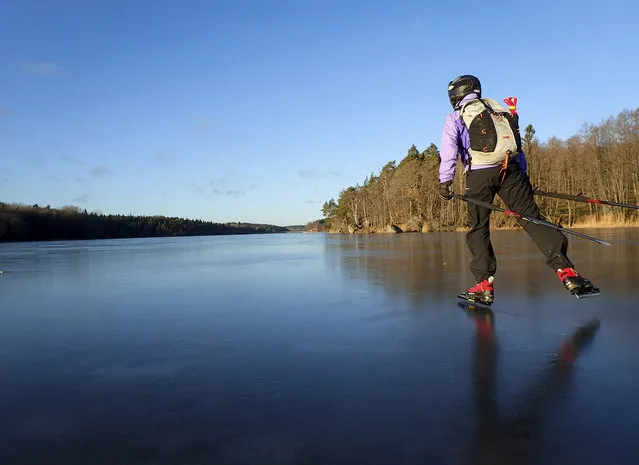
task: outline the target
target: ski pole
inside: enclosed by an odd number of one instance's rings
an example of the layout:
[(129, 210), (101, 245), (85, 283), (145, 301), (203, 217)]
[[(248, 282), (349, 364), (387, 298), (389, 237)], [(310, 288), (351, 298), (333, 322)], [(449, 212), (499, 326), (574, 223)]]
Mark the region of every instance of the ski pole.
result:
[(538, 188), (534, 188), (533, 191), (534, 194), (539, 195), (550, 197), (587, 203), (621, 207), (625, 208), (638, 209), (639, 211), (639, 205), (630, 204), (611, 201), (602, 200), (594, 199), (587, 197), (581, 194), (575, 195), (565, 194), (550, 192), (543, 191)]
[(590, 240), (603, 245), (611, 246), (610, 243), (602, 240), (576, 231), (561, 227), (553, 223), (537, 218), (532, 218), (513, 211), (501, 208), (491, 203), (479, 200), (455, 193), (452, 193), (452, 197), (461, 200), (479, 205), (492, 210), (501, 212), (518, 219), (545, 226), (586, 239)]

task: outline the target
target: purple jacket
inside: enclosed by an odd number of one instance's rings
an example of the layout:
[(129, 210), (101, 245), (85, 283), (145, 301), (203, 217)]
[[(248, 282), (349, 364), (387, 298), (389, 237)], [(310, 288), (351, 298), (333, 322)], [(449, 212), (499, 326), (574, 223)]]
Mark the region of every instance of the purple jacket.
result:
[[(440, 150), (441, 160), (439, 170), (439, 178), (440, 182), (453, 181), (458, 155), (466, 170), (468, 170), (468, 148), (470, 148), (470, 139), (467, 128), (462, 123), (459, 114), (459, 108), (468, 101), (477, 98), (477, 94), (471, 93), (465, 97), (458, 105), (454, 112), (447, 115), (444, 125)], [(527, 164), (524, 152), (523, 151), (513, 159), (520, 165), (525, 174), (527, 169)], [(473, 169), (480, 169), (498, 166), (500, 164), (490, 165), (477, 165), (473, 164)]]

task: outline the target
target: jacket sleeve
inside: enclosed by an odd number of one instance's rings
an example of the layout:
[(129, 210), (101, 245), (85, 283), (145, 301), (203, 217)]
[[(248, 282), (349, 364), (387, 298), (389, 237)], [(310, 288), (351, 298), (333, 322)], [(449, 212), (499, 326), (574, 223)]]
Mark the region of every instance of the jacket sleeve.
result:
[(454, 118), (454, 113), (450, 113), (446, 118), (443, 129), (442, 140), (440, 151), (440, 157), (439, 178), (440, 182), (446, 182), (454, 179), (459, 147), (459, 136), (457, 127)]
[(523, 150), (513, 159), (520, 165), (520, 167), (524, 174), (527, 174), (527, 162), (525, 154)]

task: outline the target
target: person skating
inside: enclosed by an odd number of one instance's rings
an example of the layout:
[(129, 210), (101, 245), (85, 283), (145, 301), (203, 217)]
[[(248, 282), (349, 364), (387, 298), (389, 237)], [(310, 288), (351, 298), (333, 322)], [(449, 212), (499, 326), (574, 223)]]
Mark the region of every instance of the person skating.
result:
[[(539, 208), (534, 199), (532, 187), (528, 178), (526, 157), (521, 145), (517, 113), (507, 109), (495, 100), (482, 97), (481, 83), (477, 77), (463, 74), (448, 84), (448, 94), (453, 110), (445, 119), (440, 152), (439, 181), (438, 193), (445, 201), (452, 198), (451, 188), (458, 160), (463, 164), (466, 178), (466, 196), (491, 203), (498, 194), (509, 209), (530, 217), (540, 218)], [(471, 226), (466, 238), (472, 257), (470, 268), (478, 283), (459, 294), (459, 298), (491, 305), (494, 301), (494, 276), (498, 267), (490, 237), (489, 225), (491, 210), (468, 202), (468, 219)], [(562, 232), (541, 225), (519, 220), (519, 223), (532, 239), (546, 259), (546, 263), (557, 275), (570, 294), (586, 295), (600, 292), (591, 282), (575, 271), (574, 266), (567, 254), (568, 240)]]

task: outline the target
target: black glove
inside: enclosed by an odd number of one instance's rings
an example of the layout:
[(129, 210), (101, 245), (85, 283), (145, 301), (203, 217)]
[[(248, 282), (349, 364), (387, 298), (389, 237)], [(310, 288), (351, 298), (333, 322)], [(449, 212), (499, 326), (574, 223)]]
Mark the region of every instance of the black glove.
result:
[(452, 199), (452, 193), (451, 189), (452, 181), (447, 181), (439, 184), (438, 191), (439, 196), (444, 200), (448, 200)]

